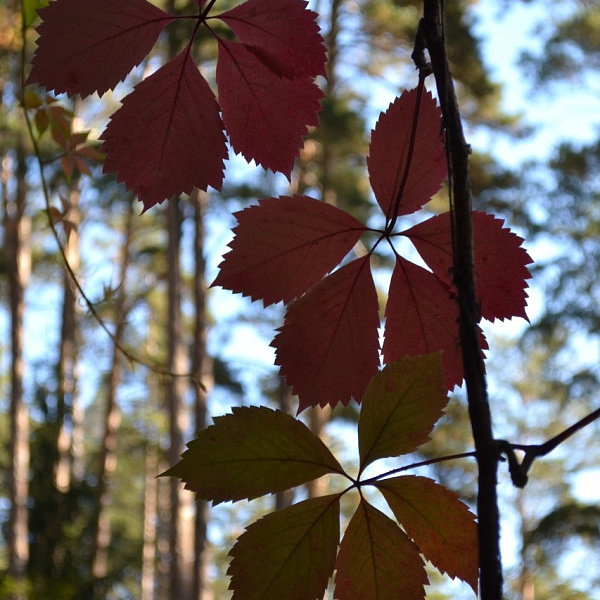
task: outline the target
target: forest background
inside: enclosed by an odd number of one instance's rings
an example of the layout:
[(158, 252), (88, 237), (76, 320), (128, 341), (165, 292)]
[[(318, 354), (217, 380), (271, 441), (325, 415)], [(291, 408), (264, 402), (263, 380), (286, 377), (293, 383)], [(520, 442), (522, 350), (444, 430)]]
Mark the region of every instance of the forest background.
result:
[[(235, 405), (267, 403), (293, 413), (296, 405), (279, 380), (267, 345), (282, 318), (281, 306), (264, 309), (217, 289), (209, 289), (234, 224), (230, 213), (264, 197), (293, 192), (308, 193), (368, 220), (373, 209), (364, 163), (369, 136), (379, 111), (404, 87), (413, 87), (416, 78), (411, 58), (421, 2), (319, 0), (314, 3), (330, 56), (320, 125), (307, 139), (289, 186), (285, 178), (247, 168), (231, 156), (223, 190), (163, 203), (140, 217), (138, 203), (102, 171), (92, 147), (124, 92), (180, 49), (188, 34), (171, 27), (131, 79), (103, 99), (51, 101), (33, 87), (27, 104), (35, 119), (54, 217), (69, 263), (114, 339), (107, 336), (73, 287), (48, 226), (38, 165), (20, 107), (22, 68), (27, 72), (36, 34), (28, 28), (26, 52), (22, 54), (21, 4), (9, 1), (0, 5), (2, 202), (1, 321), (2, 440), (0, 502), (2, 529), (0, 598), (227, 598), (226, 552), (247, 523), (272, 506), (290, 503), (289, 495), (208, 509), (175, 481), (154, 476), (176, 462), (194, 431)], [(543, 441), (598, 407), (598, 297), (600, 158), (599, 106), (600, 10), (596, 2), (567, 0), (559, 2), (453, 2), (446, 7), (448, 44), (470, 142), (476, 207), (496, 213), (521, 235), (533, 259), (530, 322), (488, 325), (490, 390), (497, 436), (528, 443)], [(502, 474), (503, 551), (507, 558), (508, 598), (598, 598), (600, 528), (597, 426), (593, 425), (533, 467), (531, 483), (520, 492)], [(463, 395), (458, 390), (442, 423), (421, 458), (473, 449)], [(353, 438), (345, 424), (357, 420), (353, 407), (332, 411), (306, 411), (302, 417), (345, 457), (353, 456)], [(467, 458), (426, 471), (470, 502), (475, 500), (475, 464)], [(473, 597), (470, 589), (433, 575), (429, 597)], [(185, 378), (171, 378), (165, 372), (202, 372), (208, 394)], [(205, 72), (214, 68), (214, 47), (200, 38)], [(391, 266), (382, 258), (377, 281), (383, 295)], [(157, 4), (170, 12), (190, 12), (189, 3), (170, 1)], [(445, 209), (442, 195), (427, 207), (434, 212)]]

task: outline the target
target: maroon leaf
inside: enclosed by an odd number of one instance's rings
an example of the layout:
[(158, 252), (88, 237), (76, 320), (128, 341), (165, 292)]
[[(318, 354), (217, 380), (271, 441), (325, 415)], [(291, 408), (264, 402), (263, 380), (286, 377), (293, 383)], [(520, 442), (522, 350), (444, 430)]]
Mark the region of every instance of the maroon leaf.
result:
[[(504, 221), (482, 212), (473, 212), (473, 230), (476, 283), (482, 317), (489, 320), (522, 317), (526, 319), (526, 279), (531, 277), (526, 265), (533, 262), (525, 249), (520, 246), (524, 240), (503, 226)], [(442, 213), (404, 232), (403, 235), (409, 237), (425, 261), (441, 280), (452, 286), (452, 249), (450, 223), (450, 213)]]
[(377, 296), (369, 265), (370, 256), (366, 256), (349, 263), (311, 288), (308, 293), (289, 306), (283, 326), (271, 344), (277, 349), (276, 364), (281, 365), (281, 373), (299, 397), (299, 412), (310, 406), (342, 403), (347, 405), (352, 397), (360, 403), (370, 378), (378, 371), (378, 329), (379, 321)]
[(321, 90), (309, 79), (288, 79), (278, 76), (265, 66), (245, 45), (220, 39), (217, 67), (217, 81), (222, 115), (233, 149), (244, 156), (248, 161), (252, 160), (266, 168), (289, 176), (302, 143), (302, 137), (308, 133), (308, 126), (317, 126), (320, 101), (323, 97)]
[(249, 0), (218, 16), (218, 18), (226, 22), (234, 32), (239, 40), (266, 66), (277, 74), (287, 78), (312, 78), (318, 75), (326, 75), (325, 68), (326, 52), (316, 21), (317, 13), (306, 9), (307, 3), (303, 0)]
[[(405, 92), (390, 105), (387, 111), (381, 114), (373, 132), (367, 162), (371, 184), (376, 198), (384, 214), (388, 220), (397, 215), (407, 215), (421, 208), (440, 188), (447, 174), (445, 148), (442, 135), (441, 112), (434, 99), (428, 91), (423, 92), (420, 107), (413, 151), (411, 156), (409, 150), (416, 99), (418, 95), (418, 88)], [(401, 197), (399, 209), (394, 216), (394, 206), (399, 193)], [(401, 185), (408, 165), (409, 170), (404, 186)]]
[(39, 34), (38, 45), (32, 63), (33, 68), (25, 84), (37, 83), (57, 93), (78, 94), (85, 97), (97, 91), (101, 95), (109, 89), (113, 89), (149, 53), (161, 32), (175, 18), (144, 0), (56, 0), (38, 12), (43, 21), (37, 28)]
[(463, 371), (458, 328), (458, 305), (449, 287), (430, 272), (398, 256), (393, 272), (386, 312), (385, 337), (383, 352), (386, 365), (404, 357), (430, 353), (443, 350), (442, 362), (447, 388), (451, 389), (463, 380)]
[(263, 199), (259, 204), (235, 213), (238, 223), (234, 230), (235, 236), (230, 245), (231, 251), (226, 254), (220, 266), (220, 272), (213, 284), (250, 296), (253, 300), (263, 299), (265, 306), (280, 301), (288, 302), (296, 298), (317, 282), (340, 262), (358, 240), (365, 228), (362, 224), (349, 214), (333, 206), (308, 197), (297, 196)]
[(187, 49), (137, 86), (124, 100), (122, 106), (113, 116), (102, 137), (104, 142), (100, 150), (107, 155), (103, 172), (117, 172), (117, 181), (122, 181), (139, 196), (146, 209), (176, 194), (191, 192), (194, 186), (206, 190), (209, 185), (217, 189), (222, 187), (224, 160), (227, 156), (226, 142), (216, 100), (210, 88), (199, 72)]

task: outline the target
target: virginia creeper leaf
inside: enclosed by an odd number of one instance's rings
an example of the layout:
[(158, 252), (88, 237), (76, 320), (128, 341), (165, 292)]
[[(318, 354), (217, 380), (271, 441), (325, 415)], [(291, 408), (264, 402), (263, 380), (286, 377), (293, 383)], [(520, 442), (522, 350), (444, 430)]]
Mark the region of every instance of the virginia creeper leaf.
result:
[(447, 388), (451, 389), (462, 381), (463, 376), (462, 355), (460, 349), (458, 326), (458, 305), (449, 287), (432, 273), (398, 256), (393, 273), (386, 310), (385, 338), (383, 352), (386, 365), (407, 356), (426, 354), (443, 350), (442, 365)]
[(133, 68), (142, 62), (152, 48), (161, 32), (175, 18), (144, 0), (56, 0), (38, 12), (43, 21), (37, 28), (39, 36), (30, 74), (25, 84), (37, 83), (57, 93), (78, 94), (85, 97), (97, 91), (100, 96), (121, 82)]
[(206, 191), (209, 185), (217, 189), (222, 187), (224, 161), (227, 157), (226, 141), (214, 94), (190, 57), (188, 49), (184, 51), (138, 85), (124, 100), (120, 109), (114, 114), (101, 138), (104, 142), (100, 150), (106, 154), (104, 172), (116, 172), (118, 181), (122, 181), (138, 196), (146, 209), (176, 194), (191, 192), (194, 186)]
[[(527, 286), (526, 280), (531, 277), (526, 265), (533, 262), (525, 249), (520, 246), (524, 240), (503, 226), (504, 221), (484, 212), (473, 212), (473, 231), (476, 283), (481, 316), (489, 320), (522, 317), (527, 319), (525, 310), (527, 294), (525, 290)], [(442, 213), (402, 233), (412, 241), (424, 260), (439, 278), (452, 286), (452, 252), (450, 222), (450, 213)]]
[[(441, 112), (429, 91), (423, 91), (420, 107), (414, 147), (411, 157), (409, 153), (413, 119), (418, 90), (414, 89), (403, 93), (389, 107), (387, 111), (381, 114), (373, 132), (367, 162), (371, 185), (378, 203), (388, 220), (398, 215), (407, 215), (421, 208), (440, 188), (447, 174), (445, 151), (441, 125)], [(394, 205), (401, 190), (400, 209), (394, 214)], [(402, 191), (401, 186), (408, 162), (409, 166), (408, 176)]]
[(323, 97), (322, 91), (309, 78), (289, 79), (280, 77), (264, 65), (245, 45), (220, 39), (216, 75), (222, 116), (235, 153), (241, 153), (248, 161), (253, 160), (267, 169), (284, 173), (289, 177), (302, 143), (302, 137), (308, 133), (308, 126), (318, 126), (318, 112), (321, 108), (320, 101)]
[(430, 440), (429, 435), (437, 421), (442, 415), (448, 400), (441, 367), (441, 353), (407, 357), (399, 361), (388, 365), (371, 379), (363, 400), (358, 429), (360, 464), (360, 473), (368, 465), (381, 458), (393, 457), (412, 452), (420, 445)]
[(276, 350), (276, 360), (287, 383), (299, 397), (299, 412), (310, 406), (342, 403), (346, 406), (352, 398), (360, 402), (369, 381), (378, 369), (378, 301), (367, 255), (344, 266), (314, 286), (303, 296), (289, 306), (284, 323), (272, 343)]
[(428, 580), (419, 550), (394, 521), (362, 499), (350, 522), (341, 542), (336, 564), (335, 592), (334, 597), (339, 600), (421, 600), (425, 597), (424, 586), (428, 584)]
[(333, 573), (339, 539), (339, 495), (331, 495), (306, 500), (268, 515), (249, 526), (239, 538), (229, 554), (234, 557), (227, 572), (232, 578), (230, 587), (233, 591), (233, 599), (257, 600), (315, 600), (323, 597), (329, 578)]
[(265, 305), (283, 301), (287, 303), (302, 294), (336, 266), (352, 248), (361, 236), (364, 226), (349, 214), (331, 205), (308, 197), (296, 195), (292, 197), (272, 198), (261, 200), (258, 206), (252, 206), (234, 214), (239, 224), (233, 229), (235, 236), (230, 245), (231, 251), (225, 255), (218, 276), (212, 285), (219, 285), (234, 292), (241, 292), (254, 300), (263, 299)]
[(477, 594), (479, 558), (478, 560), (478, 537), (475, 517), (455, 493), (427, 478), (415, 476), (403, 476), (376, 482), (376, 487), (381, 491), (397, 519), (425, 556), (440, 572), (446, 573), (453, 578), (457, 577), (467, 582)]
[(221, 502), (255, 498), (268, 493), (276, 493), (307, 482), (329, 473), (343, 473), (343, 469), (322, 441), (316, 436), (300, 421), (280, 411), (274, 411), (264, 407), (234, 407), (231, 414), (215, 418), (213, 425), (199, 432), (196, 439), (190, 442), (179, 463), (167, 471), (165, 475), (180, 477), (185, 483), (185, 487), (197, 493), (198, 499), (212, 500), (215, 505)]
[(312, 78), (320, 75), (325, 76), (326, 51), (316, 21), (317, 13), (306, 9), (307, 3), (303, 0), (248, 0), (217, 17), (226, 22), (243, 44), (267, 67), (279, 75), (288, 78)]

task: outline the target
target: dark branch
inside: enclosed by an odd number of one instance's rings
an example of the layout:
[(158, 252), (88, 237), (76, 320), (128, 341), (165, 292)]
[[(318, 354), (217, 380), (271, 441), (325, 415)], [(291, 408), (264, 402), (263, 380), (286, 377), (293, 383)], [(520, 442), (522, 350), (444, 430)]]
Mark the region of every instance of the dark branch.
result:
[(487, 395), (485, 371), (480, 345), (479, 312), (475, 285), (471, 187), (469, 164), (470, 148), (465, 140), (446, 49), (443, 19), (443, 0), (424, 0), (424, 16), (419, 27), (422, 40), (418, 40), (416, 56), (424, 55), (424, 45), (429, 52), (432, 68), (435, 78), (444, 121), (449, 172), (450, 204), (452, 216), (452, 234), (454, 269), (454, 279), (457, 290), (459, 306), (459, 327), (470, 418), (474, 437), (479, 472), (478, 519), (481, 600), (502, 600), (502, 570), (499, 539), (499, 515), (497, 499), (497, 472), (499, 456), (492, 429), (491, 415)]

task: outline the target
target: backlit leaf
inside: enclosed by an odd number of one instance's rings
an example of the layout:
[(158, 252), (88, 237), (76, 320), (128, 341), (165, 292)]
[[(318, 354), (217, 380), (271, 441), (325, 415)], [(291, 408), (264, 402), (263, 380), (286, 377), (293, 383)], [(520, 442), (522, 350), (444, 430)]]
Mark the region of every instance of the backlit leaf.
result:
[(323, 596), (329, 579), (333, 573), (339, 539), (339, 494), (306, 500), (268, 515), (249, 526), (239, 538), (229, 554), (234, 557), (227, 572), (232, 578), (230, 587), (233, 591), (233, 598), (247, 600), (320, 600)]
[(317, 126), (323, 92), (309, 79), (288, 79), (279, 76), (264, 65), (245, 45), (220, 39), (216, 74), (222, 115), (232, 146), (236, 153), (240, 153), (249, 161), (253, 160), (267, 169), (285, 174), (289, 177), (304, 136), (308, 134), (308, 126)]
[(299, 296), (334, 268), (352, 248), (361, 236), (364, 226), (349, 214), (331, 205), (308, 197), (296, 195), (292, 197), (272, 198), (261, 200), (258, 206), (252, 206), (234, 214), (239, 224), (233, 229), (235, 236), (230, 245), (231, 251), (226, 254), (220, 266), (220, 272), (213, 284), (249, 296), (254, 300), (263, 299), (265, 306), (280, 301), (288, 302)]
[(477, 594), (479, 560), (478, 555), (478, 537), (475, 517), (455, 493), (427, 478), (415, 476), (403, 476), (376, 482), (376, 487), (381, 491), (397, 519), (425, 556), (440, 572), (446, 573), (453, 578), (457, 577), (467, 582)]
[[(381, 114), (373, 132), (367, 162), (371, 185), (376, 198), (385, 216), (389, 219), (394, 217), (394, 205), (398, 196), (409, 158), (409, 150), (413, 119), (418, 90), (414, 89), (405, 92), (390, 105), (387, 111)], [(447, 174), (445, 148), (442, 134), (441, 111), (429, 91), (424, 91), (422, 95), (415, 141), (407, 178), (401, 196), (401, 201), (397, 215), (407, 215), (421, 208), (440, 188)]]
[(114, 114), (101, 137), (104, 141), (101, 150), (106, 156), (103, 172), (116, 172), (118, 181), (122, 181), (138, 196), (146, 209), (176, 194), (191, 193), (194, 186), (203, 190), (210, 186), (220, 190), (223, 178), (224, 160), (227, 156), (226, 142), (216, 100), (208, 84), (201, 76), (188, 51), (184, 51), (141, 83), (124, 99), (122, 107)]
[(56, 0), (38, 12), (43, 22), (36, 28), (39, 36), (30, 74), (26, 83), (37, 83), (57, 93), (78, 94), (85, 97), (97, 91), (101, 95), (121, 82), (133, 68), (142, 62), (152, 48), (161, 32), (174, 18), (145, 0)]
[(215, 418), (213, 425), (199, 432), (196, 439), (190, 442), (180, 462), (167, 471), (165, 475), (178, 477), (184, 481), (187, 488), (197, 493), (198, 499), (212, 500), (214, 504), (246, 498), (251, 499), (269, 493), (276, 493), (310, 481), (328, 473), (343, 473), (343, 469), (321, 440), (316, 436), (300, 421), (287, 414), (264, 407), (234, 407), (231, 414)]
[(341, 542), (336, 564), (336, 571), (334, 599), (343, 600), (421, 600), (425, 597), (424, 586), (428, 584), (428, 580), (419, 550), (394, 521), (362, 499), (350, 522)]
[[(473, 212), (473, 231), (476, 283), (482, 317), (490, 320), (517, 317), (527, 318), (525, 310), (527, 294), (525, 290), (527, 286), (526, 280), (531, 277), (526, 265), (533, 261), (522, 246), (523, 240), (507, 228), (503, 228), (504, 221), (484, 212)], [(452, 252), (450, 222), (450, 213), (442, 213), (404, 232), (403, 235), (409, 237), (427, 264), (442, 280), (451, 285)]]
[(360, 402), (369, 381), (378, 369), (378, 301), (367, 255), (344, 266), (314, 286), (303, 296), (289, 306), (284, 323), (272, 343), (276, 350), (276, 364), (281, 365), (281, 373), (299, 397), (299, 412), (310, 406), (342, 403), (346, 406), (352, 398)]
[(435, 352), (443, 350), (442, 365), (447, 388), (451, 389), (463, 380), (463, 370), (458, 327), (458, 305), (449, 287), (432, 273), (398, 256), (394, 270), (386, 309), (385, 338), (383, 349), (385, 363), (389, 364), (404, 357)]
[(388, 365), (371, 380), (363, 399), (358, 428), (360, 463), (360, 473), (368, 465), (381, 458), (393, 457), (412, 452), (420, 445), (429, 441), (429, 435), (448, 401), (442, 373), (440, 353), (409, 357)]
[(291, 79), (300, 77), (311, 78), (321, 75), (326, 76), (324, 65), (326, 58), (325, 48), (316, 21), (317, 13), (306, 9), (307, 3), (303, 0), (249, 0), (218, 16), (218, 18), (226, 22), (243, 44), (266, 66), (279, 75)]

